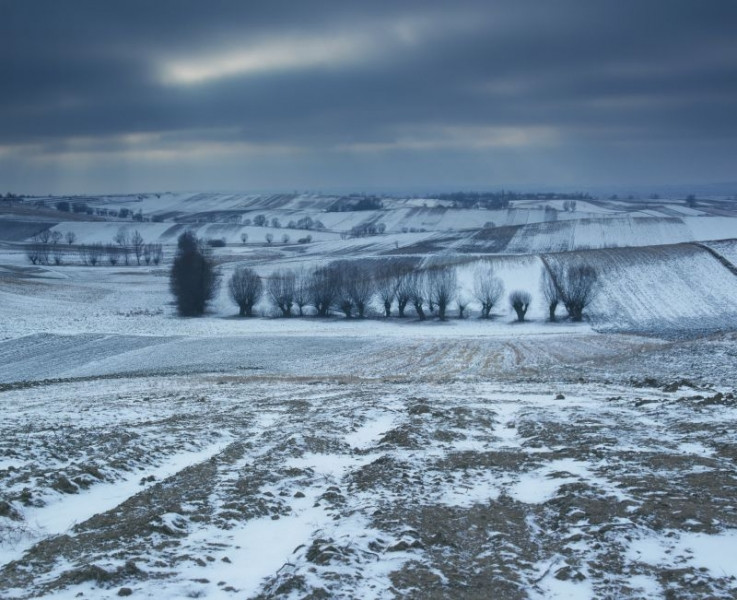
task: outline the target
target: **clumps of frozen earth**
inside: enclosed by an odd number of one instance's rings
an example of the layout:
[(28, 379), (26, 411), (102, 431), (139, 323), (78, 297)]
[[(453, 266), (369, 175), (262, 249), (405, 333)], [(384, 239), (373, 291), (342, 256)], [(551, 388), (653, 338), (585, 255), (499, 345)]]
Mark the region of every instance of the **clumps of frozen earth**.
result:
[[(2, 561), (0, 591), (7, 598), (113, 597), (130, 593), (138, 597), (275, 598), (362, 597), (637, 598), (644, 597), (733, 597), (737, 574), (725, 558), (737, 552), (737, 512), (734, 501), (737, 409), (733, 390), (590, 384), (546, 385), (518, 383), (352, 380), (202, 375), (193, 377), (103, 380), (96, 383), (67, 383), (5, 391), (0, 446)], [(80, 465), (93, 465), (100, 475), (77, 481)], [(64, 476), (72, 487), (56, 485)]]

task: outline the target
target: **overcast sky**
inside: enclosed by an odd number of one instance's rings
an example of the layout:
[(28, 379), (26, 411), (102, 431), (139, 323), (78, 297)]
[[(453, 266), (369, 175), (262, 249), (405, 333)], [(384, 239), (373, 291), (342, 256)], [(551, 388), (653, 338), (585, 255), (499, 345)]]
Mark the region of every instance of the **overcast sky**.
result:
[(206, 1), (0, 0), (0, 190), (31, 193), (86, 193), (181, 190), (459, 189), (513, 185), (528, 187), (717, 182), (737, 180), (737, 7), (735, 0), (627, 0), (438, 2)]

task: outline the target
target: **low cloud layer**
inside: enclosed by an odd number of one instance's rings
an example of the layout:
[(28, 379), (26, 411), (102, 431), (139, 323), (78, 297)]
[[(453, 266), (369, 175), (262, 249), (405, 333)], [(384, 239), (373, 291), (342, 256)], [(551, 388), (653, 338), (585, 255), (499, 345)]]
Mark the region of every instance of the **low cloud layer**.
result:
[(394, 3), (273, 2), (269, 3), (164, 1), (111, 3), (0, 0), (0, 183), (10, 190), (41, 193), (165, 189), (347, 189), (404, 187), (422, 190), (452, 186), (643, 184), (736, 180), (737, 152), (737, 44), (734, 40), (737, 4), (729, 0), (705, 2), (520, 2)]

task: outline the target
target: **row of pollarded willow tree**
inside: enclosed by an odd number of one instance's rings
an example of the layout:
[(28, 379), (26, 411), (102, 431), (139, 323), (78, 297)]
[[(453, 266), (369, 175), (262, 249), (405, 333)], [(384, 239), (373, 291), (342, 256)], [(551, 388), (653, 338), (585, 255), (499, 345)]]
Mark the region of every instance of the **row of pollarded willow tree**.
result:
[[(364, 318), (375, 301), (381, 306), (385, 317), (390, 317), (394, 308), (399, 319), (405, 317), (409, 306), (421, 321), (435, 315), (440, 320), (446, 320), (450, 308), (455, 305), (459, 318), (465, 318), (471, 299), (460, 291), (455, 268), (450, 266), (419, 268), (400, 262), (383, 263), (371, 269), (365, 262), (336, 261), (313, 269), (277, 270), (264, 280), (254, 271), (246, 267), (238, 268), (228, 282), (228, 291), (233, 302), (239, 306), (241, 316), (252, 316), (255, 307), (264, 295), (282, 317), (303, 316), (309, 312), (319, 317), (326, 317), (333, 313), (343, 314), (347, 318)], [(593, 301), (599, 288), (597, 272), (591, 265), (579, 264), (566, 267), (546, 264), (541, 285), (542, 294), (549, 309), (550, 319), (554, 321), (558, 304), (565, 306), (571, 321), (582, 321), (584, 309)], [(489, 263), (478, 267), (474, 274), (472, 297), (480, 304), (480, 317), (488, 319), (504, 297), (504, 285)], [(519, 321), (523, 321), (533, 297), (528, 291), (515, 290), (507, 297)]]
[(76, 234), (72, 231), (68, 231), (64, 234), (59, 231), (48, 229), (34, 235), (26, 248), (26, 255), (32, 264), (53, 265), (59, 266), (71, 264), (70, 260), (74, 251), (78, 255), (80, 264), (87, 266), (95, 266), (103, 264), (107, 261), (112, 267), (121, 264), (130, 265), (134, 257), (137, 265), (159, 265), (164, 258), (162, 243), (147, 243), (137, 229), (131, 235), (126, 228), (120, 228), (113, 238), (113, 243), (104, 244), (99, 242), (90, 244), (82, 244), (72, 247), (76, 240)]

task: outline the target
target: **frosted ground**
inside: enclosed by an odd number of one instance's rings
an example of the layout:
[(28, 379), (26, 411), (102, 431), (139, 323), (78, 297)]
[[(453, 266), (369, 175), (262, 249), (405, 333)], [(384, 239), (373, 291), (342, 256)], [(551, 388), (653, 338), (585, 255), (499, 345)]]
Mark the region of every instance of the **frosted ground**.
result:
[[(543, 252), (552, 260), (568, 260), (576, 253), (554, 254), (563, 241), (602, 269), (604, 289), (586, 324), (545, 323), (546, 307), (535, 300), (527, 324), (515, 324), (506, 306), (499, 306), (492, 321), (450, 319), (447, 323), (389, 320), (234, 318), (235, 309), (222, 294), (203, 319), (176, 319), (167, 289), (166, 267), (31, 266), (16, 239), (0, 244), (0, 598), (112, 598), (124, 593), (143, 598), (737, 598), (737, 436), (737, 277), (706, 248), (729, 261), (737, 255), (732, 218), (675, 206), (683, 216), (622, 214), (621, 207), (596, 204), (572, 226), (543, 225), (543, 212), (536, 204), (505, 214), (505, 226), (515, 223), (515, 249), (492, 255), (461, 248), (480, 244), (479, 230), (455, 231), (401, 232), (414, 219), (471, 220), (470, 212), (442, 210), (415, 200), (384, 216), (398, 226), (383, 236), (344, 241), (334, 223), (310, 244), (269, 246), (257, 239), (242, 247), (236, 228), (230, 246), (215, 251), (226, 277), (237, 264), (249, 264), (266, 276), (273, 268), (309, 266), (343, 256), (379, 261), (394, 253), (421, 261), (442, 260), (455, 265), (465, 294), (479, 262), (491, 261), (508, 290), (520, 287), (537, 294)], [(625, 227), (650, 232), (633, 248), (592, 246), (593, 215), (611, 220), (607, 241)], [(247, 198), (187, 197), (168, 199), (165, 210), (184, 214), (186, 206), (215, 210), (226, 200), (237, 210)], [(62, 230), (75, 226), (86, 241), (108, 241), (120, 223), (44, 222)], [(261, 201), (275, 210), (306, 211), (307, 198)], [(145, 223), (164, 244), (171, 223)], [(344, 224), (356, 224), (355, 213), (338, 213)], [(106, 206), (133, 200), (105, 198)]]

